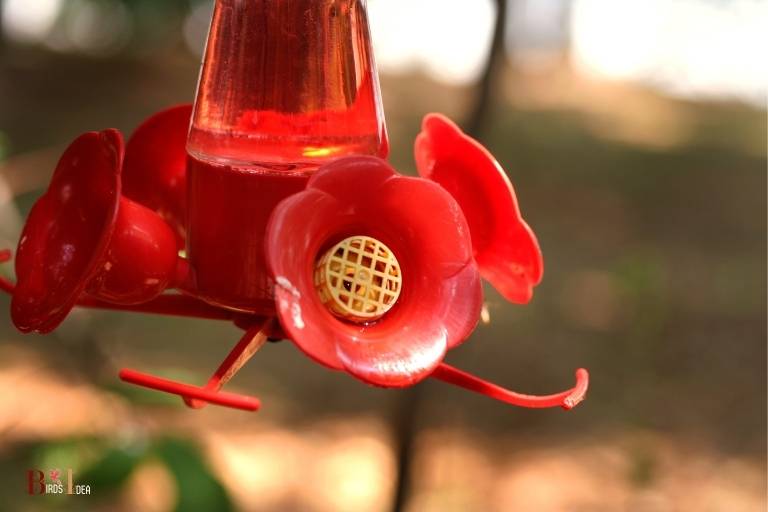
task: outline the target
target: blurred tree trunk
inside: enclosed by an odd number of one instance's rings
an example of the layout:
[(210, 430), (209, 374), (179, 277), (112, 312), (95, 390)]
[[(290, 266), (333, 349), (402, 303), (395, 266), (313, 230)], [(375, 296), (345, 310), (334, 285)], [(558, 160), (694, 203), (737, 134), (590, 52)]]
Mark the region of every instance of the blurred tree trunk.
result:
[[(405, 509), (411, 490), (412, 479), (411, 475), (414, 443), (418, 429), (418, 414), (423, 398), (424, 386), (419, 385), (400, 391), (401, 395), (393, 420), (396, 445), (397, 467), (397, 477), (393, 507), (393, 512), (401, 512)], [(466, 127), (469, 134), (476, 138), (482, 135), (483, 130), (487, 129), (495, 97), (498, 91), (498, 83), (502, 75), (506, 56), (505, 41), (509, 0), (495, 0), (497, 11), (491, 46), (487, 62), (479, 82), (475, 105), (467, 120)]]
[(468, 118), (466, 125), (467, 132), (474, 137), (480, 137), (482, 133), (488, 126), (494, 100), (497, 95), (498, 85), (503, 74), (506, 55), (505, 51), (508, 8), (509, 0), (496, 0), (497, 13), (491, 45), (487, 62), (478, 84), (478, 89), (474, 107)]
[(417, 415), (423, 392), (421, 385), (417, 385), (400, 391), (401, 395), (397, 402), (397, 406), (394, 416), (394, 434), (396, 445), (397, 468), (395, 494), (392, 510), (396, 512), (401, 512), (405, 510), (405, 506), (409, 497), (412, 481), (411, 472), (415, 438), (417, 431)]

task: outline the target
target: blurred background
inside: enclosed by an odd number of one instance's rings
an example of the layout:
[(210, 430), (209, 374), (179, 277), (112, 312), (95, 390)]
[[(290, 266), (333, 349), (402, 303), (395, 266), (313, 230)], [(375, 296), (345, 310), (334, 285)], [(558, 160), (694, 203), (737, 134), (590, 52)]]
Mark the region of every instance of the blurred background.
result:
[[(213, 407), (190, 412), (176, 399), (120, 385), (116, 369), (127, 365), (202, 384), (235, 342), (239, 331), (227, 324), (77, 310), (52, 336), (21, 336), (11, 327), (7, 297), (0, 297), (0, 510), (189, 511), (205, 510), (282, 511), (761, 511), (766, 509), (766, 118), (768, 2), (755, 0), (368, 0), (395, 166), (413, 174), (412, 144), (423, 114), (438, 110), (451, 116), (493, 150), (515, 184), (524, 214), (540, 238), (546, 264), (545, 278), (530, 306), (507, 305), (490, 287), (485, 291), (489, 318), (467, 343), (449, 354), (446, 361), (518, 390), (544, 394), (571, 386), (575, 367), (589, 367), (593, 382), (587, 402), (571, 412), (520, 410), (432, 381), (405, 391), (378, 390), (316, 365), (288, 342), (267, 345), (232, 382), (231, 389), (261, 397), (266, 407), (255, 415)], [(0, 0), (0, 247), (15, 247), (24, 217), (46, 183), (64, 146), (82, 131), (116, 127), (129, 134), (143, 118), (168, 105), (192, 101), (212, 4), (203, 0)], [(91, 484), (91, 497), (26, 496), (25, 478), (28, 468), (74, 468), (76, 481)], [(0, 271), (12, 278), (10, 263)]]

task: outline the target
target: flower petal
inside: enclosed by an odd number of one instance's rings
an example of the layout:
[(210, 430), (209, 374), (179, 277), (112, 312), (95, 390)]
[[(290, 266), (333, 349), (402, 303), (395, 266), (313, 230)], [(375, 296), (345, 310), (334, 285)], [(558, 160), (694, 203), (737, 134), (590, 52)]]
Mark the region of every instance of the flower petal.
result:
[(12, 319), (17, 328), (23, 332), (37, 331), (45, 334), (56, 328), (70, 311), (96, 268), (97, 262), (106, 249), (115, 224), (120, 193), (120, 172), (123, 154), (123, 138), (115, 129), (102, 132), (89, 132), (78, 137), (62, 155), (47, 191), (35, 204), (26, 222), (18, 247), (16, 261), (17, 286), (11, 304)]
[(460, 205), (469, 224), (474, 252), (481, 274), (507, 299), (516, 303), (526, 303), (532, 298), (533, 287), (541, 281), (543, 270), (543, 262), (536, 237), (521, 216), (514, 190), (505, 173), (493, 156), (479, 143), (466, 135), (451, 121), (439, 114), (430, 114), (424, 120), (422, 130), (415, 142), (415, 157), (419, 174), (438, 183), (448, 191)]
[(306, 354), (322, 364), (335, 369), (342, 369), (343, 365), (336, 354), (334, 324), (336, 320), (320, 302), (313, 285), (312, 274), (315, 257), (321, 245), (330, 232), (333, 221), (338, 218), (339, 206), (334, 198), (319, 190), (310, 189), (281, 201), (272, 214), (266, 236), (266, 254), (271, 273), (275, 281), (275, 295), (277, 312), (286, 333)]
[(127, 143), (123, 175), (123, 193), (129, 198), (155, 211), (174, 228), (179, 242), (183, 245), (186, 227), (186, 140), (192, 112), (192, 104), (187, 104), (170, 108), (155, 114), (143, 122), (132, 135)]
[[(429, 181), (399, 176), (385, 161), (372, 157), (350, 157), (325, 165), (310, 181), (307, 190), (282, 201), (274, 212), (268, 229), (267, 255), (276, 284), (277, 309), (284, 329), (297, 345), (315, 359), (333, 368), (343, 368), (368, 383), (383, 386), (406, 386), (425, 378), (441, 361), (447, 349), (466, 339), (479, 318), (482, 296), (479, 274), (472, 258), (468, 227), (459, 207), (449, 194)], [(333, 316), (323, 304), (314, 288), (312, 273), (316, 259), (324, 249), (349, 236), (362, 234), (380, 239), (395, 253), (402, 268), (403, 288), (397, 303), (382, 319), (367, 325), (350, 323)]]
[(380, 189), (387, 181), (401, 177), (387, 164), (382, 165), (383, 160), (375, 157), (362, 157), (350, 157), (338, 159), (325, 165), (311, 177), (307, 185), (308, 189), (320, 190), (338, 199), (342, 208), (348, 205), (357, 208), (375, 202), (380, 193)]
[(482, 304), (482, 291), (479, 274), (476, 266), (471, 262), (453, 276), (438, 282), (431, 281), (424, 284), (430, 287), (433, 297), (401, 297), (402, 307), (391, 312), (367, 332), (338, 336), (338, 354), (349, 372), (364, 381), (375, 385), (389, 387), (400, 387), (412, 385), (429, 376), (444, 358), (446, 351), (464, 341), (476, 326)]

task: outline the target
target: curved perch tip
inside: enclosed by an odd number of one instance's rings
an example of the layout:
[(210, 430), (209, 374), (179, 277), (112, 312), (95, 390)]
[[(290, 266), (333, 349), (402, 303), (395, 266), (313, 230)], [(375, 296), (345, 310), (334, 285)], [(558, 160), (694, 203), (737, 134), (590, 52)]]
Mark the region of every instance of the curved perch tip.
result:
[(529, 395), (515, 392), (443, 363), (441, 363), (432, 374), (433, 377), (443, 381), (512, 405), (529, 408), (540, 408), (561, 407), (569, 411), (584, 400), (588, 388), (589, 376), (588, 371), (582, 368), (576, 371), (576, 383), (574, 387), (560, 393), (549, 395)]
[(572, 389), (569, 395), (564, 398), (562, 406), (564, 410), (568, 410), (572, 409), (582, 402), (586, 397), (589, 385), (589, 374), (587, 370), (583, 368), (581, 368), (576, 371), (576, 385)]

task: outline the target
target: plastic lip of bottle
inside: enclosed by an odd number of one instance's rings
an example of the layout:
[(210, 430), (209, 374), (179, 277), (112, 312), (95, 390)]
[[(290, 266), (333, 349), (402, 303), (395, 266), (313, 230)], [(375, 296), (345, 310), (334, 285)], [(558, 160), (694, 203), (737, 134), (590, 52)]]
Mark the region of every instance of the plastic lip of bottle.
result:
[(324, 162), (340, 156), (356, 154), (387, 156), (388, 146), (378, 80), (372, 50), (364, 0), (216, 0), (188, 141), (188, 189), (187, 250), (193, 283), (199, 296), (210, 303), (237, 310), (258, 313), (272, 307), (272, 284), (267, 272), (263, 246), (266, 227), (271, 211), (283, 199), (303, 189), (310, 174)]

